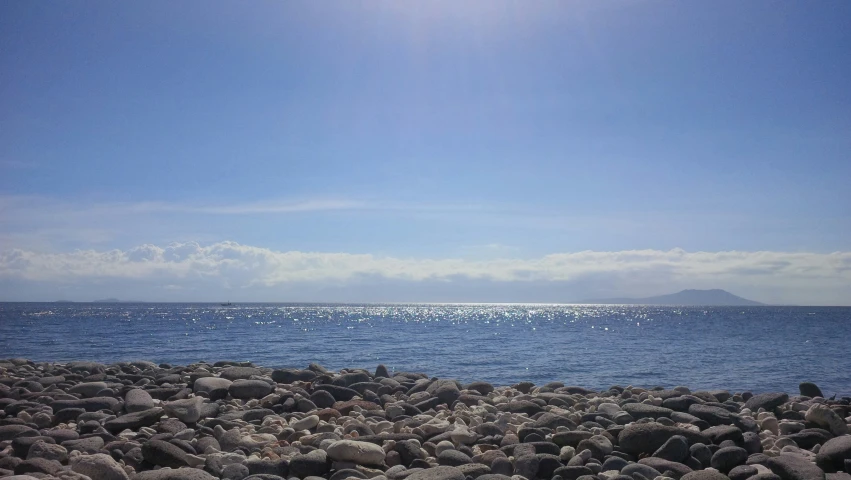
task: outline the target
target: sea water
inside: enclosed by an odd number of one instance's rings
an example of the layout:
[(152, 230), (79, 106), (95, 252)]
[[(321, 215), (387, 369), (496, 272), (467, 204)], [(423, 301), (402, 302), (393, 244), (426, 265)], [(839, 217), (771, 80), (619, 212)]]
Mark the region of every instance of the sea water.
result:
[(106, 363), (128, 360), (149, 360), (159, 363), (184, 364), (200, 361), (240, 360), (264, 366), (305, 368), (311, 361), (332, 369), (351, 367), (372, 369), (383, 363), (392, 371), (415, 371), (463, 381), (483, 380), (502, 385), (528, 380), (540, 384), (553, 381), (593, 388), (633, 385), (647, 387), (684, 385), (694, 389), (725, 389), (756, 392), (777, 391), (796, 393), (800, 381), (814, 381), (827, 394), (851, 395), (851, 307), (676, 307), (588, 305), (452, 305), (441, 304), (369, 305), (241, 304), (224, 307), (217, 304), (95, 303), (0, 303), (0, 358), (23, 357), (36, 361), (90, 360)]

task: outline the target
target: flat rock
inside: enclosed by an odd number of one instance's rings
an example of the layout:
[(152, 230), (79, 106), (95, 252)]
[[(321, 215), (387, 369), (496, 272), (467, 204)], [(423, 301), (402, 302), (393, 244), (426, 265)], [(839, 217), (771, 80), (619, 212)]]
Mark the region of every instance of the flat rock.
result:
[(652, 453), (660, 448), (667, 440), (676, 435), (684, 437), (690, 444), (697, 443), (702, 443), (707, 444), (711, 443), (708, 438), (700, 433), (684, 428), (663, 425), (659, 423), (635, 423), (628, 425), (622, 430), (618, 436), (618, 449), (623, 452), (635, 455), (642, 453)]
[(622, 409), (631, 415), (635, 419), (650, 418), (656, 419), (662, 417), (670, 417), (673, 412), (672, 409), (641, 403), (630, 403), (622, 406)]
[(104, 382), (86, 382), (77, 384), (68, 389), (68, 393), (77, 394), (85, 398), (95, 397), (98, 393), (108, 388), (108, 385)]
[(129, 413), (108, 421), (104, 424), (104, 428), (113, 433), (118, 433), (126, 429), (130, 429), (135, 431), (143, 427), (148, 427), (157, 423), (163, 415), (165, 411), (161, 408), (158, 407), (133, 413)]
[(233, 382), (228, 388), (228, 392), (233, 398), (242, 399), (248, 399), (261, 398), (267, 395), (272, 391), (272, 387), (268, 382), (261, 380), (248, 380), (240, 379)]
[(694, 471), (683, 476), (680, 480), (731, 480), (727, 476), (719, 472), (711, 470), (701, 470), (697, 471)]
[(415, 472), (408, 476), (407, 479), (412, 480), (465, 480), (465, 476), (462, 470), (456, 467), (448, 466), (439, 466), (434, 468), (423, 469)]
[(790, 397), (785, 393), (762, 393), (754, 396), (747, 400), (744, 406), (754, 412), (755, 412), (760, 408), (771, 411), (788, 401)]
[(795, 455), (787, 455), (783, 454), (775, 457), (770, 457), (764, 462), (766, 466), (783, 480), (825, 480), (825, 473), (818, 466), (802, 457)]
[(194, 468), (180, 468), (176, 469), (164, 468), (163, 469), (140, 472), (133, 476), (131, 480), (217, 480), (217, 478), (202, 470)]
[(848, 427), (843, 418), (835, 412), (829, 406), (822, 404), (813, 404), (807, 411), (805, 415), (806, 420), (817, 424), (830, 431), (833, 435), (838, 436), (845, 435), (849, 433)]
[(91, 477), (92, 479), (105, 480), (129, 480), (129, 477), (123, 469), (111, 456), (104, 454), (95, 454), (93, 455), (85, 455), (72, 458), (70, 463), (72, 471)]
[(161, 440), (151, 440), (142, 445), (142, 454), (144, 459), (148, 462), (157, 466), (178, 468), (185, 466), (189, 466), (189, 462), (184, 451), (175, 445)]
[(202, 377), (194, 381), (193, 388), (193, 393), (204, 393), (209, 394), (214, 391), (223, 389), (227, 391), (233, 382), (230, 380), (224, 378), (214, 377)]

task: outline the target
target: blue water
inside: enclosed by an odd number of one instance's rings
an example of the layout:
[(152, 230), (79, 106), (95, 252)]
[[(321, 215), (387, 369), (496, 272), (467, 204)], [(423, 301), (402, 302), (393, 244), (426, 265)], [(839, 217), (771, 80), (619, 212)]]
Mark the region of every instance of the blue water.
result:
[(329, 368), (358, 367), (373, 369), (380, 362), (395, 370), (421, 371), (436, 376), (506, 384), (526, 380), (541, 384), (552, 380), (599, 389), (613, 385), (674, 386), (796, 393), (799, 381), (814, 381), (828, 394), (851, 395), (851, 308), (785, 307), (684, 307), (492, 305), (325, 305), (251, 304), (222, 307), (216, 304), (100, 304), (0, 303), (0, 357), (24, 357), (38, 361), (92, 360), (102, 362), (143, 359), (178, 364), (200, 361), (249, 360), (264, 366), (302, 368), (314, 361)]

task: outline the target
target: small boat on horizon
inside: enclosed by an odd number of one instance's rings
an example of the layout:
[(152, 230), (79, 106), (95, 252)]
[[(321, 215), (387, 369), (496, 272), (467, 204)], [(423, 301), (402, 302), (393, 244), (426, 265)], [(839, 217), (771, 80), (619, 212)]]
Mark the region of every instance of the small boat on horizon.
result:
[(232, 306), (232, 303), (228, 301), (229, 302), (223, 303), (219, 304), (222, 306)]

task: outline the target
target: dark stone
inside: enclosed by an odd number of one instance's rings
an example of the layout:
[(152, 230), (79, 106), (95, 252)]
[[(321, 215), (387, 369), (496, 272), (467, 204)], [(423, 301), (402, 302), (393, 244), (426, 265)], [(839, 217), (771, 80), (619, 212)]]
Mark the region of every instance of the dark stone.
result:
[(316, 378), (317, 374), (310, 370), (294, 370), (285, 369), (281, 370), (274, 370), (271, 375), (272, 380), (278, 383), (287, 384), (291, 384), (297, 381), (301, 381), (308, 382)]
[(665, 417), (669, 418), (673, 412), (671, 409), (663, 407), (659, 407), (652, 405), (640, 403), (630, 403), (622, 406), (622, 409), (631, 415), (634, 419), (649, 418), (658, 419), (656, 418)]
[(731, 480), (746, 480), (751, 477), (758, 474), (759, 472), (757, 468), (751, 465), (740, 465), (733, 468), (728, 474)]
[(323, 476), (329, 469), (326, 453), (322, 450), (317, 449), (304, 454), (297, 455), (292, 458), (289, 464), (290, 473), (302, 479), (308, 476)]
[(822, 392), (818, 386), (814, 383), (810, 382), (803, 382), (799, 384), (799, 391), (801, 395), (813, 398), (816, 397), (824, 397)]
[(640, 475), (646, 478), (651, 480), (661, 475), (661, 472), (652, 467), (651, 466), (639, 463), (632, 463), (621, 469), (620, 473), (624, 475), (628, 475), (637, 478), (636, 475)]
[(329, 408), (333, 406), (336, 401), (331, 393), (325, 390), (316, 390), (310, 395), (310, 400), (319, 408)]
[[(180, 468), (176, 469), (167, 469), (144, 471), (136, 474), (131, 478), (134, 480), (216, 480), (216, 477), (212, 476), (208, 473), (202, 470), (195, 468)], [(252, 477), (246, 477), (246, 480)]]
[(164, 414), (163, 408), (158, 407), (132, 413), (129, 413), (108, 421), (103, 426), (111, 433), (118, 433), (126, 429), (137, 431), (139, 428), (152, 426), (157, 423)]
[(618, 437), (618, 449), (627, 453), (635, 455), (642, 453), (651, 453), (659, 449), (667, 440), (676, 435), (683, 436), (690, 443), (709, 443), (708, 437), (700, 433), (683, 428), (672, 426), (668, 426), (653, 422), (648, 423), (633, 423), (625, 427)]
[[(242, 399), (248, 399), (261, 398), (271, 393), (272, 387), (268, 382), (261, 380), (236, 379), (228, 388), (228, 392), (233, 398)], [(243, 368), (241, 367), (230, 367), (233, 368)]]
[(46, 436), (35, 436), (33, 437), (18, 437), (12, 440), (11, 445), (15, 455), (22, 458), (26, 458), (31, 446), (38, 441), (42, 441), (46, 443), (54, 444), (56, 443), (53, 438)]
[(782, 393), (762, 393), (764, 394), (755, 395), (746, 401), (744, 407), (747, 408), (756, 413), (759, 408), (763, 408), (767, 411), (771, 411), (788, 401), (789, 397), (788, 394)]
[(159, 440), (151, 440), (142, 445), (142, 454), (145, 461), (158, 466), (177, 468), (189, 465), (185, 452), (177, 446), (167, 442)]
[(257, 376), (262, 375), (262, 371), (260, 369), (252, 367), (246, 367), (234, 366), (223, 369), (220, 374), (220, 377), (233, 381), (240, 379), (248, 379), (252, 376)]
[(74, 440), (69, 440), (61, 442), (60, 444), (67, 449), (69, 453), (76, 450), (88, 454), (98, 453), (105, 444), (105, 441), (100, 437), (95, 436), (91, 437), (81, 438)]
[(701, 470), (699, 471), (695, 471), (687, 474), (682, 477), (681, 480), (731, 480), (727, 476), (721, 473), (710, 470)]
[(581, 441), (576, 448), (577, 453), (587, 449), (591, 451), (592, 457), (602, 461), (606, 455), (607, 455), (614, 449), (608, 438), (602, 435), (597, 435)]
[(31, 427), (24, 425), (2, 425), (0, 428), (0, 441), (11, 440), (18, 437), (32, 437), (39, 436), (39, 432)]
[(479, 394), (485, 396), (494, 391), (494, 387), (490, 383), (481, 381), (477, 381), (466, 385), (464, 387), (465, 390), (471, 390), (479, 392)]
[(664, 473), (669, 471), (673, 478), (678, 479), (688, 473), (692, 472), (692, 469), (686, 465), (678, 462), (674, 462), (659, 458), (653, 457), (647, 457), (640, 460), (639, 463), (653, 468)]
[(690, 406), (694, 404), (699, 404), (703, 402), (702, 400), (692, 395), (685, 395), (682, 396), (665, 399), (662, 404), (663, 407), (676, 411), (683, 412), (687, 412)]
[(689, 407), (688, 412), (689, 414), (701, 419), (713, 426), (724, 425), (728, 425), (732, 423), (732, 416), (731, 412), (723, 408), (715, 406), (702, 404), (694, 404)]
[(816, 463), (820, 468), (829, 473), (846, 470), (845, 462), (851, 459), (851, 435), (844, 435), (827, 440), (821, 447), (816, 457)]
[(781, 455), (774, 457), (769, 457), (764, 464), (783, 480), (825, 480), (825, 473), (819, 467), (802, 457), (795, 455)]
[(541, 453), (535, 455), (538, 460), (537, 477), (548, 479), (554, 475), (555, 470), (563, 466), (557, 455)]
[(584, 475), (593, 475), (592, 470), (585, 466), (564, 466), (556, 469), (553, 473), (554, 476), (559, 476), (566, 480), (575, 480)]
[(748, 452), (750, 454), (756, 453), (760, 453), (763, 451), (762, 447), (761, 440), (758, 434), (753, 432), (746, 432), (743, 436), (742, 445)]
[(444, 450), (437, 457), (438, 462), (440, 465), (451, 466), (457, 466), (472, 463), (472, 459), (467, 455), (457, 450)]
[(724, 441), (729, 440), (736, 442), (738, 444), (742, 441), (743, 437), (742, 431), (738, 427), (731, 425), (717, 425), (700, 432), (709, 437), (713, 443), (718, 444)]
[(730, 471), (735, 467), (744, 464), (748, 458), (749, 454), (746, 450), (740, 447), (726, 447), (720, 449), (712, 455), (710, 464), (712, 468), (714, 468), (725, 474)]
[(576, 429), (576, 424), (568, 418), (563, 416), (554, 414), (549, 412), (546, 412), (538, 418), (533, 424), (533, 428), (546, 428), (554, 430), (559, 426), (563, 426), (572, 429)]
[(412, 480), (465, 480), (465, 475), (459, 468), (450, 466), (439, 466), (436, 467), (419, 470), (407, 476), (407, 479)]
[(81, 408), (88, 412), (96, 412), (100, 410), (111, 410), (115, 412), (119, 412), (121, 408), (121, 404), (118, 399), (111, 397), (96, 397), (92, 398), (75, 400), (55, 400), (50, 405), (54, 412), (58, 412), (67, 408)]
[(347, 478), (352, 478), (365, 479), (368, 477), (360, 471), (353, 469), (342, 469), (338, 470), (327, 479), (330, 480), (343, 480)]
[(809, 449), (813, 448), (817, 444), (824, 444), (834, 436), (827, 431), (813, 428), (815, 429), (804, 429), (797, 433), (785, 436), (794, 441), (800, 448)]
[(667, 440), (664, 445), (654, 452), (652, 456), (674, 462), (682, 463), (687, 458), (690, 456), (689, 446), (687, 441), (683, 436), (676, 435)]
[(52, 475), (62, 470), (62, 466), (60, 462), (43, 458), (33, 458), (21, 462), (14, 467), (14, 471), (15, 475), (24, 475), (32, 473), (39, 473)]
[(514, 463), (514, 474), (530, 479), (536, 478), (539, 466), (539, 458), (533, 454), (525, 454), (516, 457)]
[(569, 431), (567, 432), (560, 432), (553, 435), (553, 442), (559, 446), (571, 446), (576, 448), (581, 441), (592, 437), (593, 433), (586, 431)]
[(245, 464), (248, 468), (250, 475), (265, 474), (276, 475), (282, 477), (286, 477), (289, 472), (288, 462), (284, 459), (279, 460), (248, 460)]
[(335, 385), (325, 384), (320, 385), (315, 385), (313, 390), (324, 390), (329, 392), (333, 396), (335, 400), (340, 401), (346, 401), (350, 400), (359, 395), (357, 391), (349, 388)]

